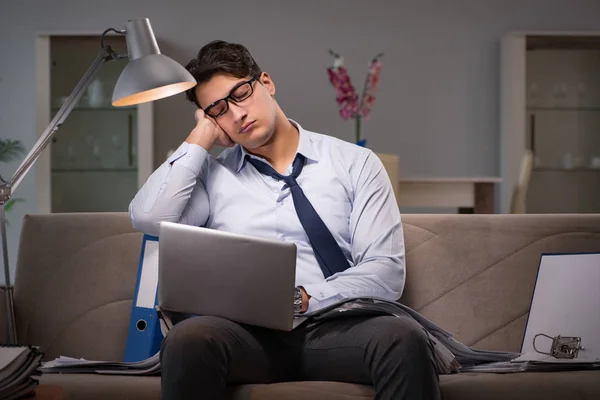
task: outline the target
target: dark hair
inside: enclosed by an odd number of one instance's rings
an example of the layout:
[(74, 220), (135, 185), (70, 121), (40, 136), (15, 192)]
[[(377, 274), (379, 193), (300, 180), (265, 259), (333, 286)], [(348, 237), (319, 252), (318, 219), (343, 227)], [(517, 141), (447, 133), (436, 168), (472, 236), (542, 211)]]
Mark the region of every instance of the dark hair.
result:
[[(221, 72), (226, 73), (238, 78), (251, 77), (258, 77), (262, 72), (247, 48), (240, 44), (230, 43), (220, 40), (216, 40), (207, 44), (201, 48), (196, 57), (189, 61), (185, 68), (189, 71), (199, 84), (209, 81), (214, 75)], [(196, 86), (186, 91), (186, 98), (200, 108), (195, 92)]]

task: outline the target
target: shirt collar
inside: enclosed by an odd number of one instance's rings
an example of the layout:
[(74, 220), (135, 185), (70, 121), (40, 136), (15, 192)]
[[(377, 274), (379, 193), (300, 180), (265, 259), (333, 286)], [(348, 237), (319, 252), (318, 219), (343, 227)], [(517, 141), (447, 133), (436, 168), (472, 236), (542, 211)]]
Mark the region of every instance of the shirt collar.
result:
[[(313, 161), (318, 162), (318, 155), (316, 150), (315, 145), (310, 135), (310, 133), (303, 129), (300, 124), (295, 121), (291, 119), (287, 119), (298, 129), (299, 135), (299, 142), (298, 146), (297, 153), (301, 154), (309, 160)], [(247, 152), (243, 146), (239, 146), (240, 150), (239, 155), (240, 153), (239, 159), (237, 165), (236, 172), (240, 171), (244, 165), (246, 159), (246, 155), (253, 157), (255, 157)]]

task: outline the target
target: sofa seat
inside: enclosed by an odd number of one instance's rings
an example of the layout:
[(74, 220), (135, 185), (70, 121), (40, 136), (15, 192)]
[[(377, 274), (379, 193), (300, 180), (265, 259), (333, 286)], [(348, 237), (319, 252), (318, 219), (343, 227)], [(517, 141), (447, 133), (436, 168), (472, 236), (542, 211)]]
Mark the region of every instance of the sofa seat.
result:
[[(443, 400), (550, 400), (557, 399), (597, 400), (600, 396), (600, 371), (572, 371), (566, 372), (495, 374), (471, 373), (444, 375), (440, 377)], [(113, 398), (123, 400), (160, 400), (160, 377), (137, 377), (82, 374), (44, 374), (41, 379), (41, 383), (61, 385), (65, 393), (65, 400), (89, 400)], [(230, 400), (306, 400), (371, 400), (374, 393), (372, 388), (362, 385), (332, 382), (293, 382), (289, 383), (243, 385), (230, 389)]]

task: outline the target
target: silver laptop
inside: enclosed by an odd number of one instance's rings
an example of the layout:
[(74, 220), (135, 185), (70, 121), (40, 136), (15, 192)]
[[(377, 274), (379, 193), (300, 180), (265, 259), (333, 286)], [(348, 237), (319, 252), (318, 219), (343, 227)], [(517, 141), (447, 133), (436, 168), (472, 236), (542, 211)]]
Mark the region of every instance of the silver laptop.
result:
[[(562, 351), (575, 350), (573, 354), (577, 360), (600, 360), (600, 253), (573, 253), (569, 254), (542, 254), (521, 350), (522, 353), (530, 353), (538, 351), (545, 353), (557, 352), (558, 358), (572, 358)], [(562, 336), (555, 343), (553, 339)], [(579, 346), (584, 348), (576, 351)]]
[(241, 323), (290, 332), (295, 325), (293, 305), (296, 268), (296, 247), (293, 243), (261, 238), (168, 222), (160, 222), (158, 304), (164, 310), (189, 314), (217, 316)]

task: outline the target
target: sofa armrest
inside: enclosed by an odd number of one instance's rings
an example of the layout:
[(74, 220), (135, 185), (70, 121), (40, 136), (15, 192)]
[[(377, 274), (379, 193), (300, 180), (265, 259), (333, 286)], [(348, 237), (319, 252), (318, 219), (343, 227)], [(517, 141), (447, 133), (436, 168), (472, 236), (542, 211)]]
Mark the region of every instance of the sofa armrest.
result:
[(8, 318), (6, 306), (6, 285), (0, 285), (0, 344), (5, 344), (9, 342), (8, 325)]

